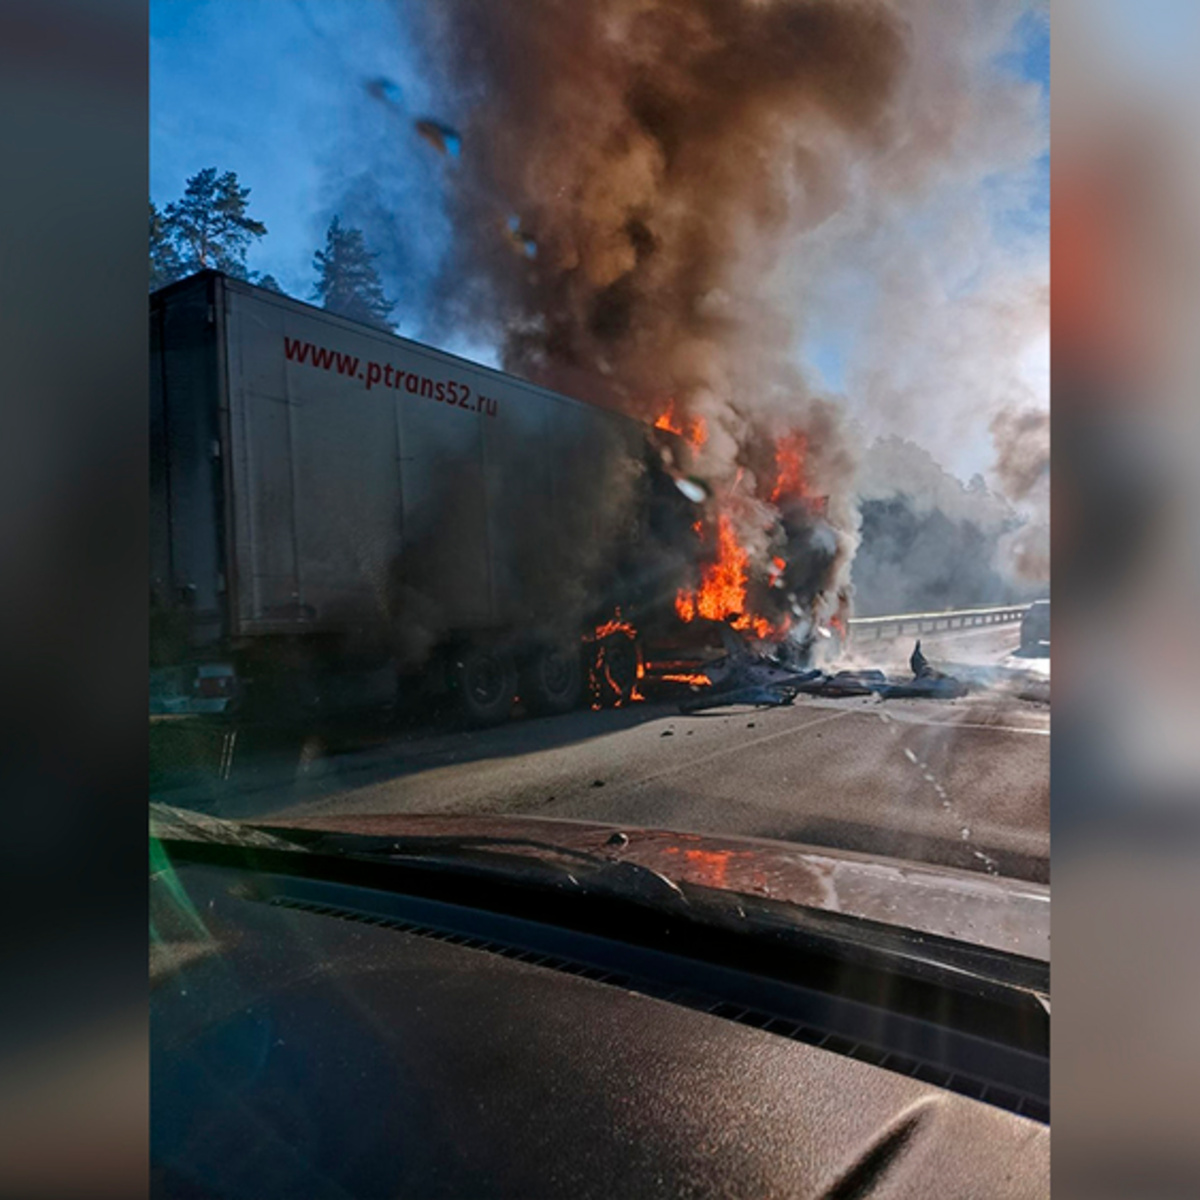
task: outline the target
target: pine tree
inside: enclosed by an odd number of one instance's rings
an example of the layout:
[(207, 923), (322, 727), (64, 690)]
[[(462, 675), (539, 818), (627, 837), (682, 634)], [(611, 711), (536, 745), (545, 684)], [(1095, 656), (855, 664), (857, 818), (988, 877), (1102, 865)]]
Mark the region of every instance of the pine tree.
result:
[(182, 277), (183, 272), (179, 257), (165, 231), (162, 214), (151, 200), (149, 204), (149, 285), (152, 292)]
[(385, 297), (382, 282), (374, 265), (375, 255), (367, 249), (363, 234), (360, 230), (343, 227), (335, 215), (327, 231), (325, 249), (316, 251), (313, 264), (318, 273), (315, 295), (325, 309), (347, 318), (390, 331), (393, 327), (387, 319), (396, 304)]
[(164, 233), (180, 257), (182, 273), (186, 275), (207, 268), (218, 269), (239, 278), (249, 277), (244, 255), (252, 241), (266, 235), (266, 225), (248, 216), (247, 205), (250, 189), (239, 185), (236, 174), (230, 170), (219, 176), (215, 168), (207, 168), (188, 179), (183, 198), (166, 206), (161, 222)]

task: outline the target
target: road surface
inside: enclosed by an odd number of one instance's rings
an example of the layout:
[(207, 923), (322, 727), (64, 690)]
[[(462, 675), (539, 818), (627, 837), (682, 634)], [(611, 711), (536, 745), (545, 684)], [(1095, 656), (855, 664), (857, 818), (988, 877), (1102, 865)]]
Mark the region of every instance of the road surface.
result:
[[(756, 711), (742, 706), (683, 716), (673, 704), (638, 704), (625, 709), (523, 720), (485, 731), (422, 730), (382, 737), (373, 745), (342, 754), (317, 736), (273, 753), (244, 752), (226, 783), (210, 777), (158, 798), (234, 817), (272, 817), (323, 812), (509, 813), (785, 839), (993, 872), (1036, 881), (1048, 880), (1049, 822), (1049, 704), (999, 692), (979, 692), (955, 701), (798, 698), (794, 706)], [(1012, 627), (952, 631), (923, 639), (923, 650), (934, 663), (996, 663), (1017, 641)], [(867, 648), (862, 658), (898, 674), (913, 646), (910, 640)]]

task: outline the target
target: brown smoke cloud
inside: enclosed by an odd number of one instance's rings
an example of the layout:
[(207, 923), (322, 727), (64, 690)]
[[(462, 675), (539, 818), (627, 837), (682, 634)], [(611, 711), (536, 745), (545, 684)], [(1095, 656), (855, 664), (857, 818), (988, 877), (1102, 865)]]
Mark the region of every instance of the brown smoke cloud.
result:
[[(887, 140), (888, 101), (905, 61), (903, 28), (882, 5), (720, 0), (606, 0), (587, 4), (529, 0), (518, 8), (476, 0), (451, 0), (442, 5), (444, 48), (484, 96), (466, 118), (458, 227), (465, 235), (449, 276), (482, 278), (486, 314), (503, 316), (505, 367), (567, 391), (649, 414), (667, 393), (686, 403), (702, 389), (720, 386), (730, 362), (766, 345), (787, 346), (791, 322), (754, 302), (753, 268), (765, 268), (782, 235), (818, 221), (837, 204), (838, 182), (817, 145), (832, 135), (856, 141), (865, 149)], [(512, 235), (510, 216), (536, 247), (536, 259), (526, 259)]]
[[(519, 7), (479, 0), (448, 0), (437, 6), (430, 42), (452, 89), (465, 98), (459, 124), (464, 142), (453, 191), (457, 243), (446, 272), (445, 309), (454, 326), (491, 330), (508, 371), (573, 395), (651, 419), (672, 399), (680, 412), (703, 415), (710, 433), (700, 464), (711, 479), (728, 482), (784, 427), (808, 430), (808, 468), (831, 499), (829, 512), (843, 539), (837, 569), (850, 558), (856, 515), (850, 494), (854, 466), (836, 411), (813, 397), (794, 359), (798, 315), (773, 302), (762, 282), (788, 239), (825, 221), (843, 203), (855, 162), (884, 150), (895, 138), (892, 101), (908, 60), (907, 27), (887, 3), (816, 0), (526, 0)], [(744, 504), (747, 541), (760, 515)]]
[(996, 451), (995, 473), (1006, 494), (1014, 501), (1026, 500), (1048, 480), (1050, 468), (1050, 417), (1047, 411), (1039, 409), (1004, 409), (992, 420), (990, 427)]
[(1005, 495), (1032, 514), (1024, 525), (1002, 542), (1002, 557), (1017, 579), (1034, 582), (1047, 582), (1050, 577), (1049, 481), (1050, 477), (1050, 414), (1043, 409), (1010, 407), (999, 412), (989, 424), (996, 455), (993, 471)]
[[(581, 398), (651, 419), (673, 400), (678, 412), (704, 417), (708, 432), (699, 467), (726, 497), (751, 556), (765, 555), (762, 470), (775, 436), (799, 428), (807, 434), (806, 470), (813, 492), (829, 496), (827, 515), (839, 538), (826, 592), (832, 596), (846, 581), (858, 526), (854, 442), (839, 405), (815, 394), (797, 359), (811, 283), (841, 255), (881, 256), (876, 245), (939, 169), (974, 177), (1029, 150), (1022, 133), (1030, 105), (991, 85), (976, 87), (974, 68), (999, 49), (1018, 8), (1011, 2), (945, 6), (933, 0), (576, 0), (447, 0), (419, 7), (397, 0), (408, 28), (423, 42), (430, 79), (446, 98), (444, 116), (462, 136), (462, 156), (447, 167), (455, 240), (436, 303), (442, 324), (497, 344), (505, 370)], [(915, 271), (900, 271), (904, 281), (888, 311), (906, 312)]]
[(1050, 578), (1050, 525), (1043, 521), (1033, 521), (1016, 531), (1004, 549), (1008, 556), (1008, 561), (1017, 578), (1030, 583), (1047, 583)]

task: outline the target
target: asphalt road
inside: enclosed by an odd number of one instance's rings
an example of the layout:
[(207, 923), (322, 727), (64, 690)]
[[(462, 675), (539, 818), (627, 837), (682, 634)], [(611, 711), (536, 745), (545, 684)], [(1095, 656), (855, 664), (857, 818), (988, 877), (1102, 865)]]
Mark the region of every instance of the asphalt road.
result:
[[(238, 750), (230, 779), (221, 782), (214, 772), (157, 798), (233, 817), (283, 817), (290, 813), (509, 813), (785, 839), (987, 871), (1042, 882), (1049, 878), (1049, 706), (993, 690), (953, 701), (798, 698), (794, 706), (756, 711), (742, 706), (684, 716), (669, 703), (521, 721), (485, 731), (425, 730), (379, 736), (372, 745), (343, 752), (321, 736), (272, 750)], [(943, 633), (922, 640), (926, 656), (938, 665), (997, 663), (1017, 642), (1013, 626)], [(858, 660), (899, 673), (912, 649), (912, 640), (859, 648)]]

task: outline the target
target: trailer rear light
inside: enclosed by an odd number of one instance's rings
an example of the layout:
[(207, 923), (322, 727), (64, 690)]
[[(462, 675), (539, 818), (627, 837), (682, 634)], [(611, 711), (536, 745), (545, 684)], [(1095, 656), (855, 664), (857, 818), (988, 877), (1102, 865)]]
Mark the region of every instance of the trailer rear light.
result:
[(226, 664), (204, 664), (197, 667), (194, 689), (196, 696), (206, 699), (221, 699), (231, 697), (236, 689), (236, 673), (233, 666)]

